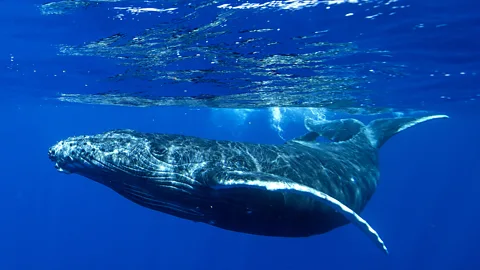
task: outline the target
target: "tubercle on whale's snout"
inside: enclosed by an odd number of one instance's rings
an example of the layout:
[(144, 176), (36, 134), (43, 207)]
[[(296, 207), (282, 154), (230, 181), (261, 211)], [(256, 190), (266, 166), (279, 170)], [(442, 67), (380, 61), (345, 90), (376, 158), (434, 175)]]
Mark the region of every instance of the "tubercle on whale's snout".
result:
[(56, 170), (63, 173), (70, 174), (71, 172), (63, 168), (60, 163), (57, 155), (58, 153), (58, 151), (56, 151), (56, 148), (58, 148), (58, 143), (48, 149), (48, 157), (50, 160), (56, 164), (54, 166)]
[(54, 149), (52, 148), (54, 147), (50, 147), (48, 151), (48, 156), (51, 161), (54, 162), (56, 161), (56, 157), (55, 155), (56, 153)]
[(77, 168), (82, 167), (81, 162), (82, 157), (81, 153), (85, 151), (78, 146), (78, 144), (70, 140), (62, 140), (51, 146), (48, 150), (48, 158), (56, 164), (54, 166), (57, 171), (68, 174), (70, 174), (73, 172), (70, 170)]

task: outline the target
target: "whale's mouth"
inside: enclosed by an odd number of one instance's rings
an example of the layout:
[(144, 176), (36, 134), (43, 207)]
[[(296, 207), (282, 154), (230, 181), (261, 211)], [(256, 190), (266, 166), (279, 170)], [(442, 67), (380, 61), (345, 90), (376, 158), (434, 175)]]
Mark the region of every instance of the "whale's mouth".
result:
[(54, 166), (57, 171), (63, 173), (68, 174), (72, 174), (72, 172), (67, 169), (63, 168), (57, 163), (55, 163), (55, 166)]
[(48, 152), (48, 156), (51, 161), (55, 163), (54, 167), (58, 171), (62, 173), (69, 174), (76, 173), (82, 170), (95, 167), (91, 160), (90, 162), (87, 158), (86, 152), (81, 150), (77, 151), (70, 145), (63, 141), (62, 141), (49, 148)]
[(50, 160), (56, 164), (54, 166), (56, 170), (62, 173), (69, 174), (73, 173), (64, 165), (68, 164), (63, 160), (59, 158), (58, 153), (55, 148), (59, 148), (57, 146), (57, 144), (49, 149), (48, 154)]
[(87, 162), (83, 162), (73, 161), (73, 160), (69, 162), (67, 161), (56, 161), (54, 166), (57, 171), (62, 173), (69, 174), (79, 173), (80, 171), (85, 170), (90, 168), (94, 168), (92, 166), (88, 166)]

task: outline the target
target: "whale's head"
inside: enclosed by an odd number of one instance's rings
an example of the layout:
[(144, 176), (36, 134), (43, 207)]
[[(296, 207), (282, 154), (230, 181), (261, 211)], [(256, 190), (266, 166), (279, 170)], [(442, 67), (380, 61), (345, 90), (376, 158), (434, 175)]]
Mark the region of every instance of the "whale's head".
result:
[(71, 137), (57, 143), (50, 148), (48, 153), (49, 157), (55, 164), (56, 169), (61, 172), (79, 174), (113, 188), (116, 183), (135, 183), (141, 181), (145, 183), (151, 182), (160, 183), (179, 183), (183, 185), (196, 184), (192, 176), (195, 170), (200, 169), (204, 163), (201, 156), (192, 155), (179, 151), (183, 147), (175, 141), (176, 136), (166, 134), (158, 135), (154, 143), (147, 135), (128, 130), (115, 130), (99, 134)]
[(55, 162), (55, 166), (60, 172), (82, 174), (94, 171), (109, 173), (119, 173), (123, 171), (129, 171), (134, 168), (132, 166), (144, 157), (150, 156), (148, 145), (145, 141), (130, 134), (119, 132), (108, 132), (106, 133), (89, 136), (88, 135), (71, 137), (61, 141), (50, 147), (48, 154), (50, 159)]
[(185, 144), (185, 140), (176, 135), (162, 134), (144, 134), (129, 130), (115, 130), (95, 135), (71, 137), (61, 141), (50, 147), (48, 153), (50, 160), (54, 162), (57, 170), (61, 172), (80, 175), (107, 186), (123, 196), (141, 205), (165, 212), (193, 219), (202, 215), (195, 208), (209, 201), (201, 197), (206, 196), (203, 190), (206, 185), (195, 176), (207, 164), (201, 151)]

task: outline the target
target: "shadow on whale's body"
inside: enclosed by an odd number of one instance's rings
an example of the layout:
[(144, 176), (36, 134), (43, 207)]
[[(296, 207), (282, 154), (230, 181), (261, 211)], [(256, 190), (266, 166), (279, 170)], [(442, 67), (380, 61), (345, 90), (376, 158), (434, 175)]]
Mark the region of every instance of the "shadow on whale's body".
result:
[[(126, 198), (142, 206), (185, 219), (201, 222), (232, 231), (268, 236), (303, 237), (324, 233), (349, 223), (356, 225), (384, 252), (388, 253), (386, 246), (373, 228), (359, 215), (374, 193), (379, 180), (378, 159), (378, 149), (393, 135), (414, 125), (433, 119), (448, 117), (444, 115), (434, 115), (418, 118), (400, 118), (378, 119), (366, 125), (356, 119), (345, 119), (326, 121), (306, 120), (305, 125), (309, 133), (280, 145), (270, 145), (206, 139), (196, 137), (170, 134), (142, 133), (130, 130), (115, 130), (96, 135), (71, 137), (57, 143), (49, 149), (49, 156), (59, 171), (78, 174), (105, 185)], [(320, 136), (330, 141), (321, 143), (315, 140)]]

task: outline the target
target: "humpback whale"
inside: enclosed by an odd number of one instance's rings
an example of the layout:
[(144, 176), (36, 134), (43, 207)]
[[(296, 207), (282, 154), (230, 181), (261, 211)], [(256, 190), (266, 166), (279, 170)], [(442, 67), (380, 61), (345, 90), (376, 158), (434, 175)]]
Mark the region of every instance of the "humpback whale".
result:
[[(378, 151), (383, 144), (395, 134), (425, 121), (449, 117), (445, 115), (432, 115), (423, 117), (384, 118), (374, 120), (367, 124), (354, 119), (320, 120), (306, 119), (305, 124), (308, 132), (301, 136), (281, 144), (261, 144), (209, 139), (175, 134), (143, 133), (132, 130), (113, 130), (99, 134), (70, 137), (55, 144), (47, 152), (59, 172), (78, 174), (104, 185), (126, 198), (142, 206), (181, 218), (204, 223), (231, 231), (267, 236), (288, 237), (305, 237), (325, 233), (350, 223), (356, 226), (364, 233), (384, 252), (388, 254), (387, 248), (377, 232), (359, 215), (373, 195), (379, 182)], [(318, 137), (324, 137), (325, 142), (317, 141)]]

